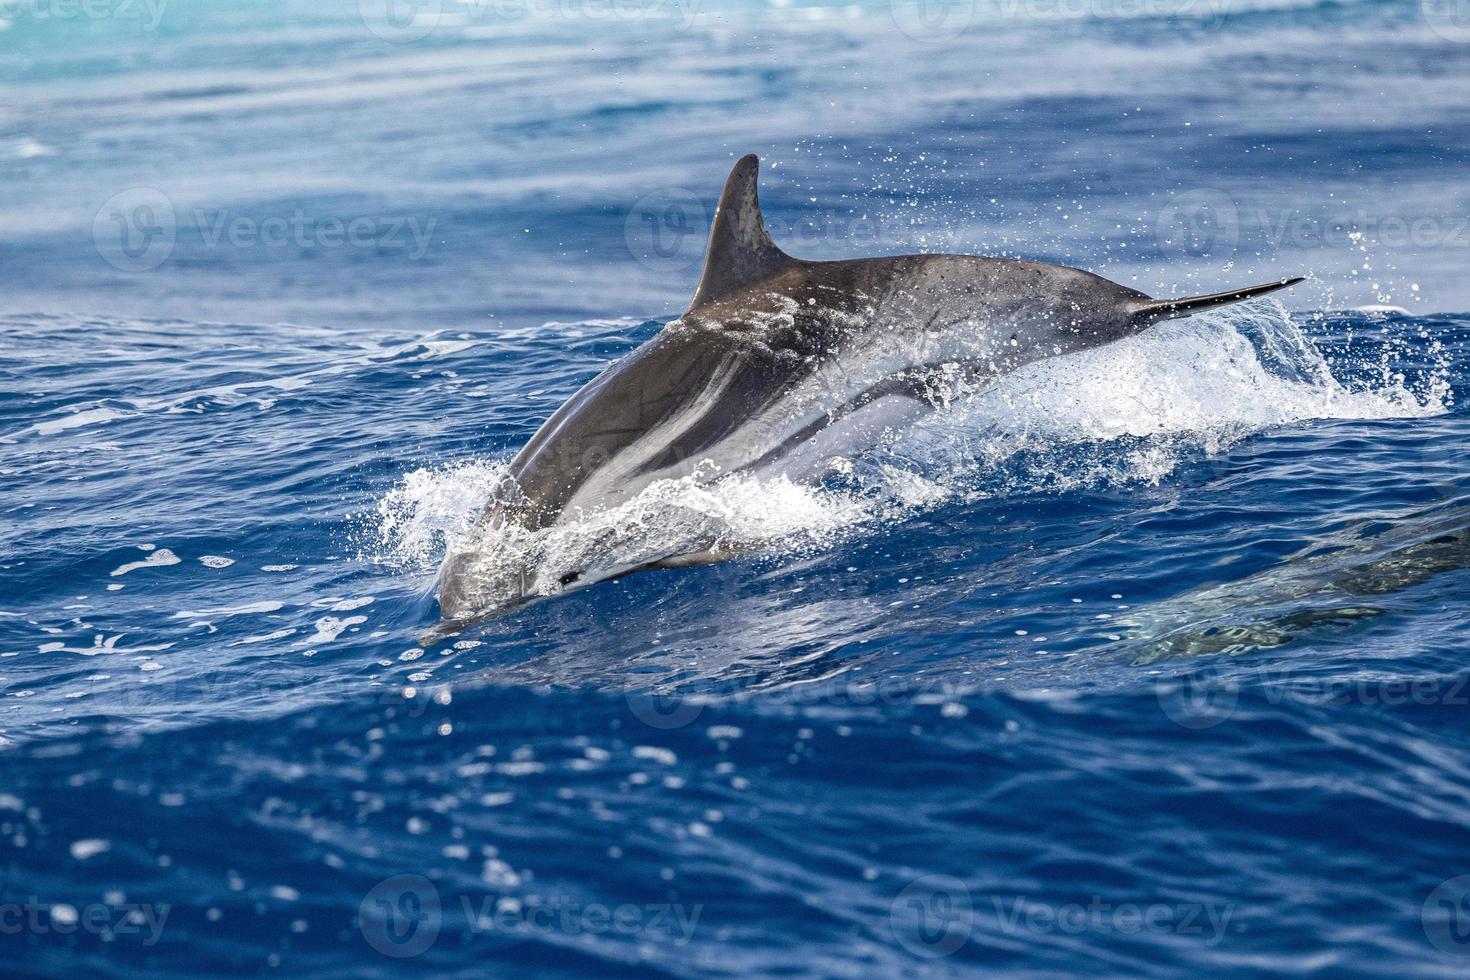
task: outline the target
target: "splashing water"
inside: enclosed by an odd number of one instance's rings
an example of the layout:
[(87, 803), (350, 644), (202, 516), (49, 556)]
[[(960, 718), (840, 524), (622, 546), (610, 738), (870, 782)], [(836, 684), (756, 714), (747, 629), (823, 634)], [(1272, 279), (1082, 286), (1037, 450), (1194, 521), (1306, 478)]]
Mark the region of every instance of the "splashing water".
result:
[[(1274, 301), (1203, 314), (1162, 324), (1109, 345), (1028, 364), (996, 383), (972, 391), (952, 390), (945, 410), (922, 419), (890, 448), (902, 467), (931, 473), (952, 492), (1009, 493), (1082, 489), (1100, 483), (1157, 483), (1174, 471), (1179, 462), (1199, 453), (1217, 455), (1253, 433), (1308, 420), (1417, 418), (1444, 413), (1449, 397), (1445, 362), (1414, 378), (1392, 368), (1382, 352), (1370, 363), (1342, 367), (1364, 379), (1347, 383), (1335, 377), (1324, 355)], [(985, 479), (1006, 463), (1017, 463), (998, 490)]]
[(384, 563), (403, 571), (419, 571), (436, 566), (449, 546), (464, 539), (471, 529), (475, 518), (485, 507), (494, 488), (506, 478), (507, 466), (504, 462), (489, 460), (472, 460), (412, 471), (379, 501), (374, 514), (367, 517), (372, 526), (369, 543), (363, 550), (363, 557)]
[(370, 519), (366, 556), (421, 575), (435, 570), (447, 555), (470, 556), (470, 581), (481, 583), (487, 596), (530, 586), (527, 596), (546, 595), (611, 577), (672, 556), (709, 551), (730, 555), (757, 550), (782, 553), (829, 546), (841, 538), (955, 499), (1077, 489), (1105, 483), (1158, 483), (1189, 455), (1218, 453), (1253, 433), (1302, 420), (1411, 418), (1441, 413), (1446, 389), (1437, 369), (1412, 380), (1384, 365), (1366, 365), (1368, 380), (1347, 384), (1335, 377), (1323, 355), (1278, 304), (1260, 303), (1241, 309), (1172, 321), (1108, 346), (1033, 363), (992, 384), (973, 386), (955, 376), (936, 375), (931, 395), (939, 408), (855, 458), (834, 458), (826, 485), (802, 485), (782, 476), (736, 473), (713, 480), (707, 471), (654, 483), (622, 505), (568, 516), (552, 527), (533, 531), (517, 525), (486, 527), (477, 522), (495, 488), (509, 477), (505, 460), (481, 459), (416, 469), (382, 499)]

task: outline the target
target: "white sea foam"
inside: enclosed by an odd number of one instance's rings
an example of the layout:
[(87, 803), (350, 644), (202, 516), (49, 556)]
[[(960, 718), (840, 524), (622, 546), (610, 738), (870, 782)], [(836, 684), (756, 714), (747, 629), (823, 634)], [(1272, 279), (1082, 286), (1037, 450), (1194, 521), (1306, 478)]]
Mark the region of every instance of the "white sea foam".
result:
[(271, 600), (264, 600), (257, 602), (228, 607), (224, 607), (199, 610), (186, 610), (175, 613), (173, 618), (220, 617), (228, 617), (240, 615), (251, 615), (275, 612), (283, 609), (283, 602)]
[(119, 654), (133, 654), (162, 651), (170, 649), (175, 645), (171, 642), (167, 643), (126, 647), (120, 646), (119, 642), (125, 634), (117, 634), (107, 638), (102, 634), (96, 634), (93, 638), (93, 647), (70, 647), (63, 641), (52, 641), (40, 645), (37, 650), (42, 653), (69, 653), (87, 656)]
[(298, 632), (297, 629), (288, 627), (265, 634), (253, 635), (234, 642), (229, 645), (233, 646), (244, 644), (253, 644), (273, 641), (291, 636)]
[(154, 550), (150, 550), (146, 559), (134, 562), (126, 563), (111, 572), (111, 576), (120, 576), (142, 568), (161, 567), (180, 564), (180, 560), (171, 550), (161, 548)]
[(70, 852), (73, 858), (80, 861), (107, 852), (112, 847), (109, 840), (97, 838), (75, 840), (70, 846)]
[(333, 642), (345, 631), (350, 628), (367, 621), (365, 616), (358, 616), (340, 617), (328, 616), (318, 619), (315, 624), (316, 633), (302, 641), (304, 645), (318, 645)]

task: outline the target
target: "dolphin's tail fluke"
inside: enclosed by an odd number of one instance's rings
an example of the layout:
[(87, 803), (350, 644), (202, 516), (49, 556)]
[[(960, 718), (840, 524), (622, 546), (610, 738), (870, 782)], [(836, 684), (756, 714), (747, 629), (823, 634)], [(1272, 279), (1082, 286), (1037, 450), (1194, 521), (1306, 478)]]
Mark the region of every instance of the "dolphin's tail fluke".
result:
[(1133, 315), (1147, 322), (1187, 316), (1206, 308), (1235, 303), (1283, 289), (1304, 281), (1304, 277), (1293, 277), (1270, 283), (1207, 295), (1170, 299), (1149, 300), (1138, 303)]

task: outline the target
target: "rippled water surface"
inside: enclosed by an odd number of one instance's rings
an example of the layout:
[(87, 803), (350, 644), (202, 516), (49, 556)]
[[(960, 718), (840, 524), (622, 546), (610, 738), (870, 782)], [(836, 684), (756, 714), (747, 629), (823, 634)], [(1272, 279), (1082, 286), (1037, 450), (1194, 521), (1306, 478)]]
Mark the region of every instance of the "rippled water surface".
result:
[[(388, 20), (380, 5), (176, 2), (97, 18), (31, 4), (0, 11), (0, 459), (0, 947), (7, 975), (370, 975), (765, 976), (1328, 974), (1460, 975), (1470, 957), (1470, 794), (1468, 316), (1464, 230), (1468, 45), (1434, 4), (944, 8), (778, 4), (660, 9), (427, 5), (428, 20)], [(1081, 265), (1156, 295), (1203, 292), (1302, 272), (1310, 281), (1268, 300), (1164, 324), (1114, 346), (1035, 364), (989, 388), (951, 391), (941, 408), (815, 488), (772, 477), (657, 486), (625, 508), (561, 528), (536, 553), (584, 566), (715, 531), (746, 551), (722, 565), (644, 573), (547, 597), (433, 645), (435, 572), (518, 447), (580, 385), (677, 316), (694, 288), (709, 210), (731, 160), (761, 151), (765, 208), (778, 241), (805, 258), (937, 250), (1014, 254)]]

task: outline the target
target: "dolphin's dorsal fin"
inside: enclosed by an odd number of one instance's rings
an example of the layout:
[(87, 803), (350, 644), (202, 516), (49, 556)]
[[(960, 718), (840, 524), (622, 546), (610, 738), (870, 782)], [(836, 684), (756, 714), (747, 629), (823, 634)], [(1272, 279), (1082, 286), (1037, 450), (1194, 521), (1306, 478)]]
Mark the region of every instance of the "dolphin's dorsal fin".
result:
[(736, 163), (726, 182), (713, 219), (702, 276), (690, 309), (714, 300), (769, 276), (794, 260), (776, 246), (765, 229), (757, 193), (758, 156), (749, 153)]

